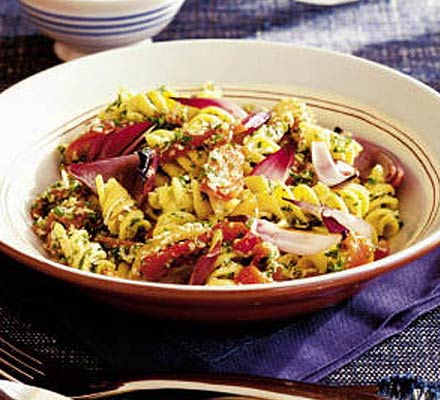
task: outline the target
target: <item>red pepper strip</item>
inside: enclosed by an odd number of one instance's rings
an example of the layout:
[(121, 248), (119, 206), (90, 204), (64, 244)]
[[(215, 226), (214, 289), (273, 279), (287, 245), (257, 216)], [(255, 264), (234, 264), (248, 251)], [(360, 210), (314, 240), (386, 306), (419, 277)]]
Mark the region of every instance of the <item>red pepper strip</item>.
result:
[(374, 249), (369, 240), (363, 237), (357, 237), (353, 235), (349, 235), (343, 242), (343, 246), (347, 249), (348, 257), (347, 263), (345, 267), (347, 269), (356, 267), (374, 261)]
[(260, 237), (257, 236), (250, 232), (247, 232), (245, 236), (239, 239), (237, 239), (233, 242), (232, 247), (234, 250), (245, 255), (249, 255), (252, 251), (256, 245), (258, 245), (262, 241)]
[(182, 257), (199, 252), (202, 248), (206, 246), (212, 236), (212, 232), (207, 232), (207, 233), (200, 235), (194, 240), (187, 240), (172, 245), (157, 253), (148, 254), (142, 258), (140, 270), (141, 274), (146, 280), (155, 282), (160, 280), (168, 274), (170, 264)]
[(70, 164), (77, 161), (84, 161), (84, 162), (96, 160), (106, 140), (106, 133), (91, 131), (81, 136), (70, 144), (66, 149), (65, 158), (66, 163)]
[(184, 143), (180, 142), (176, 142), (172, 144), (167, 148), (163, 150), (159, 157), (161, 162), (169, 162), (175, 159), (188, 153), (188, 152), (201, 146), (211, 137), (216, 133), (216, 130), (211, 129), (213, 130), (209, 130), (202, 135), (194, 135), (188, 136), (189, 139)]
[(208, 244), (212, 237), (215, 230), (221, 229), (224, 241), (231, 241), (245, 235), (249, 230), (246, 225), (240, 222), (233, 222), (225, 221), (214, 226), (212, 230), (202, 234), (191, 240), (187, 240), (170, 246), (159, 252), (145, 255), (142, 260), (140, 270), (142, 275), (149, 281), (157, 281), (168, 275), (168, 266), (173, 262), (181, 258), (198, 252)]
[(374, 252), (374, 261), (382, 259), (388, 256), (390, 253), (389, 249), (380, 248), (376, 248)]
[(379, 260), (386, 257), (390, 254), (390, 250), (389, 245), (385, 240), (380, 240), (374, 252), (374, 260)]
[(154, 124), (150, 121), (146, 121), (127, 126), (123, 128), (114, 131), (106, 135), (106, 139), (100, 152), (98, 158), (101, 159), (110, 158), (118, 156), (124, 153), (124, 150), (130, 146), (134, 141), (136, 141), (140, 135)]
[(261, 242), (254, 247), (252, 251), (253, 257), (251, 264), (257, 267), (257, 269), (261, 262), (261, 261), (268, 258), (270, 254), (270, 250)]
[(281, 267), (278, 267), (274, 272), (272, 275), (272, 279), (275, 281), (279, 282), (280, 281), (285, 281), (293, 279), (289, 277)]
[(249, 228), (245, 224), (241, 222), (226, 221), (216, 225), (215, 229), (221, 229), (223, 236), (223, 240), (227, 242), (238, 238), (243, 237), (249, 232)]
[(235, 283), (248, 284), (252, 284), (263, 283), (267, 281), (266, 277), (261, 272), (258, 267), (261, 261), (269, 256), (270, 250), (264, 246), (261, 240), (252, 248), (252, 253), (253, 257), (250, 265), (242, 268), (234, 279)]
[(231, 241), (245, 235), (250, 229), (243, 223), (226, 221), (216, 225), (211, 231), (201, 234), (192, 240), (188, 240), (172, 245), (157, 253), (149, 254), (142, 259), (140, 271), (145, 278), (150, 281), (157, 281), (168, 275), (168, 266), (173, 262), (182, 257), (190, 255), (200, 251), (211, 239), (215, 230), (220, 229), (222, 232), (224, 241)]
[(264, 283), (265, 279), (263, 275), (258, 269), (258, 268), (253, 265), (251, 265), (242, 268), (234, 279), (234, 282), (240, 284), (255, 284)]
[(206, 254), (198, 258), (191, 275), (189, 282), (190, 285), (204, 285), (211, 274), (215, 268), (215, 263), (221, 251), (221, 246), (222, 242), (218, 241), (213, 248), (209, 250)]
[(269, 120), (271, 116), (271, 112), (258, 112), (253, 114), (252, 114), (247, 117), (241, 121), (241, 124), (237, 126), (234, 130), (234, 135), (232, 139), (233, 142), (242, 145), (245, 137), (253, 133), (263, 125)]

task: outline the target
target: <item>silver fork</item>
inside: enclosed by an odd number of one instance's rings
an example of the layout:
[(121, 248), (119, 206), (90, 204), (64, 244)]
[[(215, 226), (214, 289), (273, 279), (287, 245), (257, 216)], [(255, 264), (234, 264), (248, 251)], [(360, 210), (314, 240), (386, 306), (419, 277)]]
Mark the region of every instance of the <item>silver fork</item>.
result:
[(382, 399), (375, 394), (377, 387), (331, 387), (269, 378), (240, 375), (194, 374), (159, 374), (136, 377), (116, 377), (102, 371), (95, 373), (85, 371), (79, 368), (67, 368), (54, 365), (44, 362), (28, 352), (14, 345), (4, 338), (0, 337), (0, 376), (9, 380), (45, 388), (71, 397), (78, 400), (86, 400), (97, 399), (120, 394), (144, 390), (155, 390), (155, 396), (162, 394), (168, 399), (177, 398), (182, 399), (203, 399), (229, 395), (243, 396), (262, 399), (283, 400), (319, 399), (336, 400), (365, 400)]

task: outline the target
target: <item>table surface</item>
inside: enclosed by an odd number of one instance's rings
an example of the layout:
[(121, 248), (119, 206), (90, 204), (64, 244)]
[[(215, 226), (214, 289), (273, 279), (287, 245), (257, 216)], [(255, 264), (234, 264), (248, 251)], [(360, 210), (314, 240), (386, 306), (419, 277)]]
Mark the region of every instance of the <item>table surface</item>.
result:
[[(440, 91), (440, 5), (438, 0), (367, 0), (346, 6), (322, 8), (304, 5), (287, 0), (188, 0), (175, 20), (155, 40), (171, 40), (189, 38), (237, 38), (274, 40), (329, 48), (358, 55), (390, 66), (407, 73)], [(31, 345), (38, 354), (64, 363), (98, 369), (101, 362), (94, 354), (92, 349), (87, 349), (72, 337), (67, 337), (52, 324), (48, 316), (29, 307), (25, 307), (10, 293), (39, 290), (43, 303), (51, 301), (64, 291), (64, 286), (23, 267), (1, 255), (0, 284), (0, 332), (20, 344)], [(439, 380), (440, 350), (440, 308), (421, 317), (401, 333), (381, 343), (354, 361), (325, 378), (324, 382), (334, 384), (374, 383), (385, 375), (410, 371), (431, 380)], [(15, 0), (0, 0), (0, 91), (33, 74), (60, 62), (53, 53), (51, 40), (38, 34), (34, 27), (22, 17)]]

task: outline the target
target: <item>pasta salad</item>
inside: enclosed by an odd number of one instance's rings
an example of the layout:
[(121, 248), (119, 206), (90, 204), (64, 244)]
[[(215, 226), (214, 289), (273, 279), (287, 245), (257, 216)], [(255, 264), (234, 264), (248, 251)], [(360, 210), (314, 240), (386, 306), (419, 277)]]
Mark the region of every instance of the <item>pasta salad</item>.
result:
[(32, 205), (33, 230), (41, 239), (50, 257), (73, 268), (105, 275), (145, 281), (195, 285), (240, 285), (292, 280), (354, 268), (386, 256), (389, 252), (389, 239), (398, 233), (402, 225), (396, 192), (405, 175), (399, 161), (389, 152), (338, 127), (328, 129), (320, 126), (306, 104), (293, 98), (284, 98), (267, 107), (250, 104), (242, 106), (223, 97), (220, 89), (208, 82), (197, 92), (184, 96), (165, 87), (142, 93), (121, 91), (115, 100), (95, 118), (75, 140), (60, 147), (60, 179), (36, 198)]

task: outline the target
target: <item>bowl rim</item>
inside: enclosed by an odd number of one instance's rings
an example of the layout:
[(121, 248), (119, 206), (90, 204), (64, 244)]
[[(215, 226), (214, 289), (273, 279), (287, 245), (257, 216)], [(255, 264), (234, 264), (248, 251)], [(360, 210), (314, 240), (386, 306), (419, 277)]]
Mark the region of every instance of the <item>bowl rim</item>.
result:
[[(354, 268), (313, 277), (303, 278), (294, 280), (264, 284), (237, 285), (228, 287), (204, 286), (194, 286), (179, 284), (138, 281), (115, 277), (110, 277), (79, 270), (53, 261), (48, 258), (43, 260), (16, 249), (0, 238), (0, 251), (29, 266), (49, 275), (75, 283), (80, 283), (104, 290), (119, 291), (123, 292), (129, 288), (135, 290), (149, 288), (164, 294), (189, 293), (196, 295), (213, 292), (226, 294), (241, 293), (251, 293), (288, 291), (289, 294), (300, 293), (306, 290), (320, 290), (349, 283), (359, 283), (413, 261), (432, 251), (440, 246), (440, 227), (427, 237), (382, 259)], [(292, 48), (313, 53), (318, 53), (362, 64), (370, 69), (381, 71), (389, 77), (399, 77), (416, 86), (434, 99), (440, 103), (440, 94), (431, 87), (404, 73), (387, 66), (353, 55), (316, 47), (262, 40), (232, 39), (190, 39), (186, 40), (176, 40), (152, 43), (144, 46), (165, 47), (203, 45), (242, 46), (266, 46), (287, 49)], [(76, 65), (110, 57), (114, 54), (119, 54), (129, 53), (141, 47), (128, 47), (108, 50), (66, 63), (57, 65), (48, 69), (41, 71), (15, 84), (1, 93), (0, 97), (13, 95), (15, 91), (25, 90), (27, 85), (34, 80), (64, 69), (75, 68)]]
[[(133, 0), (58, 0), (59, 4), (66, 3), (72, 4), (77, 3), (87, 3), (94, 4), (95, 2), (104, 3), (129, 3)], [(168, 4), (184, 2), (186, 0), (152, 0), (156, 3), (166, 3)], [(41, 3), (47, 3), (53, 0), (18, 0), (28, 3), (36, 4)], [(152, 1), (150, 0), (138, 0), (138, 3), (143, 4), (147, 4), (145, 3)]]
[[(75, 5), (79, 5), (88, 3), (92, 8), (96, 9), (102, 7), (106, 5), (114, 5), (120, 3), (121, 6), (126, 5), (136, 6), (136, 8), (146, 9), (150, 9), (152, 5), (157, 6), (157, 5), (164, 6), (170, 6), (176, 4), (183, 4), (186, 0), (114, 0), (56, 0), (56, 2), (52, 0), (17, 0), (21, 3), (27, 5), (31, 5), (39, 10), (49, 10), (55, 8), (59, 8), (58, 5), (62, 4), (66, 5), (67, 3), (69, 8)], [(66, 14), (67, 15), (75, 15), (76, 13)], [(53, 7), (54, 3), (58, 6)], [(49, 3), (52, 6), (48, 6)], [(139, 7), (140, 4), (143, 7)]]

